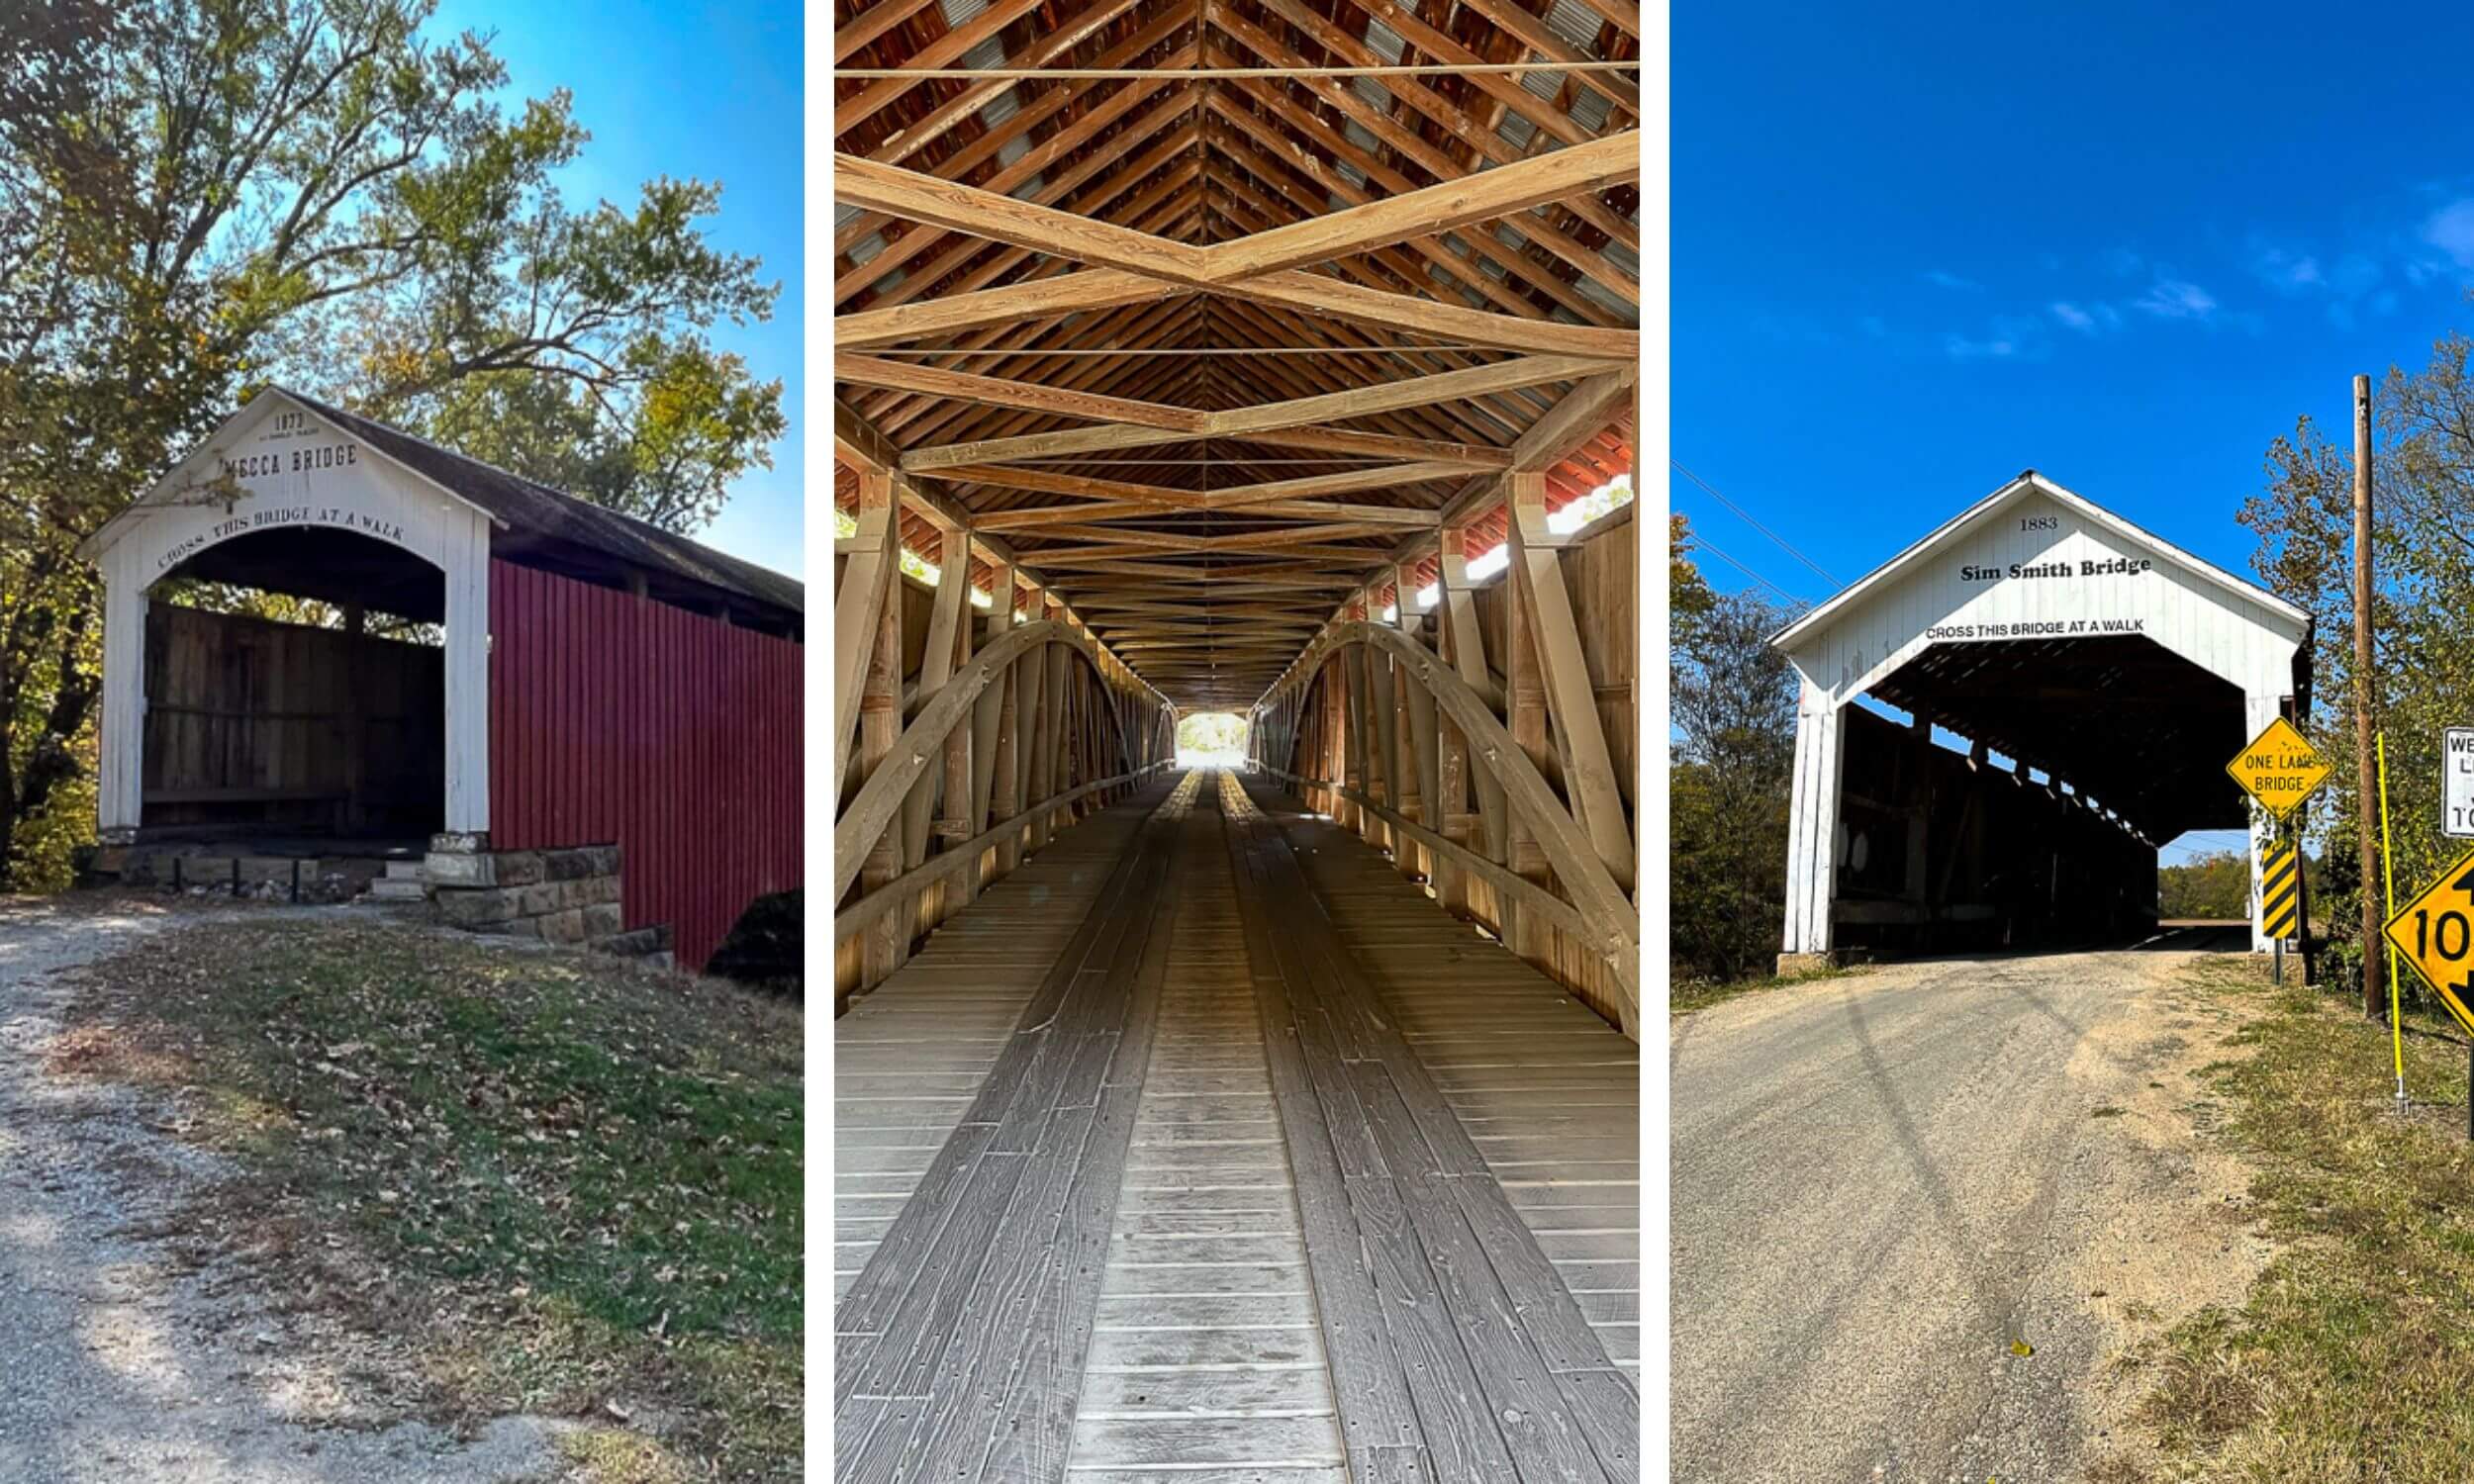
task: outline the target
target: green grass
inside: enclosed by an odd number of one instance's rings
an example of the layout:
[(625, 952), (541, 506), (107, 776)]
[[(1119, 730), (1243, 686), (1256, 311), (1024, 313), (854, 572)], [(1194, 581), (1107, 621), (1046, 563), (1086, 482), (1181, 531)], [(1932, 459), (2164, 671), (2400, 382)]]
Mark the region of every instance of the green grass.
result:
[(2474, 1159), (2465, 1140), (2465, 1050), (2437, 1023), (2409, 1016), (2408, 1090), (2439, 1106), (2405, 1121), (2393, 1114), (2390, 1035), (2342, 1000), (2297, 987), (2271, 989), (2245, 961), (2226, 956), (2192, 971), (2199, 982), (2259, 1012), (2238, 1038), (2249, 1054), (2210, 1069), (2233, 1110), (2231, 1131), (2257, 1170), (2252, 1190), (2282, 1248), (2238, 1312), (2205, 1309), (2130, 1359), (2154, 1378), (2140, 1413), (2162, 1450), (2154, 1471), (2109, 1462), (2119, 1479), (2271, 1480), (2294, 1484), (2454, 1484), (2474, 1478)]
[(796, 1011), (743, 991), (580, 955), (522, 953), (414, 928), (290, 919), (184, 934), (176, 950), (144, 946), (93, 974), (128, 1069), (206, 1090), (217, 1112), (199, 1132), (252, 1170), (251, 1204), (347, 1237), (417, 1297), (389, 1322), (423, 1312), (433, 1392), (447, 1408), (476, 1416), (526, 1409), (611, 1421), (608, 1404), (666, 1420), (658, 1436), (586, 1436), (573, 1446), (602, 1479), (799, 1477), (803, 1323), (802, 1027)]
[(1854, 975), (1865, 972), (1866, 966), (1845, 966), (1800, 974), (1761, 976), (1726, 981), (1678, 976), (1671, 984), (1668, 999), (1670, 1018), (1689, 1014), (1745, 995)]

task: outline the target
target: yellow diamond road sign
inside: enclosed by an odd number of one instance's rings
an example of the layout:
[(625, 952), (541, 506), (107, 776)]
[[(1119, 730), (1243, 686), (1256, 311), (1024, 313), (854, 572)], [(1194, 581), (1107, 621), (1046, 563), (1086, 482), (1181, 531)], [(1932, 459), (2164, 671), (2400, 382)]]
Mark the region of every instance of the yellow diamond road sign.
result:
[(2297, 729), (2281, 717), (2275, 719), (2227, 766), (2227, 771), (2239, 786), (2275, 817), (2284, 819), (2302, 804), (2327, 779), (2331, 768)]
[(2446, 871), (2404, 907), (2386, 926), (2386, 936), (2408, 963), (2437, 989), (2448, 1009), (2469, 1032), (2474, 1034), (2474, 854), (2467, 855)]

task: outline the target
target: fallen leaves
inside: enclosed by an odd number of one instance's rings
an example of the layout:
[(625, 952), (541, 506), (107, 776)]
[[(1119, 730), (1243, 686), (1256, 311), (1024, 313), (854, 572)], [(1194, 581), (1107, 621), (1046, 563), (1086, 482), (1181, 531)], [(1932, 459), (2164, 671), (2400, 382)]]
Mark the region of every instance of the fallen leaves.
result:
[(199, 1087), (218, 1112), (195, 1135), (247, 1158), (331, 1224), (304, 1248), (362, 1265), (355, 1300), (364, 1311), (423, 1316), (480, 1406), (589, 1410), (615, 1379), (629, 1393), (664, 1394), (717, 1473), (737, 1477), (797, 1446), (804, 1278), (802, 1225), (803, 1083), (799, 1020), (774, 1001), (616, 965), (590, 974), (405, 927), (292, 920), (240, 925), (109, 965), (106, 1005), (143, 1028), (92, 1039), (90, 1057), (120, 1069), (142, 1052), (167, 1057), (161, 1080)]

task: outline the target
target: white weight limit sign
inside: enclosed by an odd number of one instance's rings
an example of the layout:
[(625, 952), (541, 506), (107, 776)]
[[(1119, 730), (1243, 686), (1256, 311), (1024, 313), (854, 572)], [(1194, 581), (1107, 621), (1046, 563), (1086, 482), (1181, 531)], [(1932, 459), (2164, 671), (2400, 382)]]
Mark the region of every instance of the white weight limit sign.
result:
[(2474, 839), (2474, 727), (2443, 729), (2442, 761), (2443, 777), (2442, 832), (2449, 837)]

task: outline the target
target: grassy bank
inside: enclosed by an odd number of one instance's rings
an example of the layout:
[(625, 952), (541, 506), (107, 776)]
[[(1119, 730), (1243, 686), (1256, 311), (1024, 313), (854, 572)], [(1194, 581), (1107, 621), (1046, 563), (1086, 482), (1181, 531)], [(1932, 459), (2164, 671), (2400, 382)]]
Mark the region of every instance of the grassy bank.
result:
[(1829, 969), (1801, 974), (1763, 976), (1724, 981), (1677, 975), (1671, 983), (1668, 998), (1670, 1017), (1679, 1017), (1744, 995), (1862, 974), (1864, 965)]
[(2248, 1055), (2213, 1069), (2234, 1113), (2231, 1133), (2258, 1171), (2252, 1191), (2283, 1248), (2238, 1313), (2204, 1310), (2130, 1361), (2152, 1371), (2153, 1389), (2141, 1408), (2161, 1448), (2161, 1462), (2134, 1466), (2117, 1460), (2103, 1480), (2273, 1480), (2296, 1484), (2455, 1484), (2474, 1477), (2474, 1158), (2465, 1139), (2466, 1053), (2452, 1026), (2409, 1018), (2408, 1090), (2432, 1105), (2402, 1121), (2393, 1113), (2390, 1035), (2342, 998), (2266, 985), (2242, 956), (2219, 956), (2192, 971), (2212, 992), (2248, 998), (2266, 1010), (2240, 1036)]
[(358, 1324), (416, 1338), (426, 1359), (417, 1404), (449, 1417), (530, 1412), (590, 1420), (570, 1443), (609, 1480), (799, 1478), (802, 1357), (802, 1053), (797, 1011), (747, 992), (580, 955), (529, 953), (399, 925), (275, 915), (138, 949), (91, 972), (87, 1039), (96, 1069), (205, 1094), (193, 1137), (236, 1156), (249, 1173), (223, 1213), (257, 1223), (257, 1249)]

